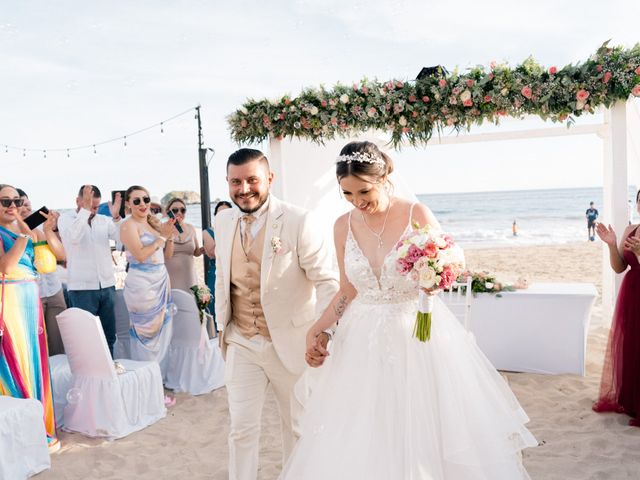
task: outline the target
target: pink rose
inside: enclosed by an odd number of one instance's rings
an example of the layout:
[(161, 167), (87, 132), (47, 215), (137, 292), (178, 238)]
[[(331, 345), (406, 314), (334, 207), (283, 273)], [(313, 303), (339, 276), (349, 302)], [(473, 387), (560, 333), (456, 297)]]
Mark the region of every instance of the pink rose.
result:
[(403, 82), (399, 81), (396, 82), (396, 87), (399, 88), (403, 88), (404, 84)]
[(461, 91), (462, 91), (460, 87), (454, 87), (454, 89), (452, 91), (453, 95), (459, 95)]
[(326, 100), (322, 100), (321, 102), (321, 106), (323, 107), (327, 107), (328, 104)]
[(359, 89), (358, 85), (354, 83), (353, 85), (353, 89), (354, 91), (358, 91)]
[(468, 87), (472, 87), (474, 84), (474, 80), (472, 79), (468, 79), (467, 78), (466, 83)]
[(394, 90), (395, 86), (393, 82), (390, 81), (385, 84), (387, 85), (385, 85), (388, 90)]
[(532, 91), (530, 87), (528, 86), (526, 86), (522, 88), (521, 92), (524, 97), (528, 99), (531, 99), (532, 97)]
[(453, 246), (454, 245), (454, 241), (452, 237), (450, 235), (446, 234), (443, 235), (443, 239), (446, 243), (446, 244), (445, 248), (449, 248)]
[(284, 101), (285, 105), (289, 105), (291, 102), (289, 98), (285, 98)]
[(484, 100), (485, 103), (487, 103), (491, 101), (492, 99), (493, 98), (489, 95), (485, 95)]
[(634, 70), (636, 71), (634, 71), (636, 75), (640, 75), (640, 66), (639, 66)]
[(284, 120), (285, 119), (285, 115), (284, 113), (280, 113), (279, 118), (280, 120)]
[(589, 92), (583, 89), (582, 89), (578, 91), (576, 95), (576, 99), (580, 102), (584, 102), (589, 98), (590, 94)]
[(417, 111), (413, 111), (412, 113), (412, 117), (415, 118), (418, 116), (418, 112)]
[(555, 75), (557, 72), (557, 67), (555, 66), (551, 66), (553, 67), (550, 67), (548, 72), (549, 72), (550, 75)]
[(243, 118), (240, 122), (240, 126), (243, 128), (245, 128), (247, 125), (248, 124), (246, 120), (244, 119)]
[(603, 66), (601, 65), (597, 65), (596, 68), (597, 72), (602, 72), (603, 70)]
[(336, 117), (333, 117), (330, 119), (330, 123), (335, 126), (338, 122)]
[(433, 242), (429, 242), (431, 243), (427, 243), (423, 249), (424, 255), (428, 257), (429, 258), (434, 258), (436, 257), (438, 253), (438, 249), (437, 245)]
[(467, 99), (463, 101), (463, 105), (466, 107), (470, 107), (473, 106), (473, 101), (471, 99)]
[(413, 244), (409, 246), (408, 253), (407, 252), (406, 260), (412, 263), (412, 264), (416, 262), (417, 260), (423, 256), (424, 256), (424, 252), (420, 248)]
[(494, 60), (490, 62), (490, 67), (493, 71), (497, 66), (497, 62)]
[(495, 76), (493, 73), (489, 73), (488, 78), (490, 79), (488, 80), (493, 80)]
[(362, 88), (362, 92), (366, 95), (368, 94), (369, 90), (366, 86)]
[(440, 79), (438, 83), (441, 88), (444, 88), (447, 84), (446, 80), (444, 79)]
[(398, 273), (405, 275), (411, 271), (412, 267), (412, 263), (410, 263), (404, 259), (399, 259), (396, 265)]
[(610, 71), (606, 71), (603, 78), (603, 83), (607, 84), (610, 80), (612, 78), (612, 74)]
[(638, 85), (637, 85), (633, 88), (631, 93), (635, 96), (638, 97), (640, 97), (640, 84)]
[(441, 278), (441, 281), (439, 285), (439, 289), (444, 289), (449, 288), (456, 279), (455, 275), (452, 268), (448, 266), (445, 266), (440, 274)]
[(417, 99), (418, 98), (414, 95), (409, 95), (408, 97), (408, 101), (411, 102), (415, 102)]
[(422, 99), (424, 103), (428, 103), (430, 100), (431, 99), (427, 96), (423, 96)]

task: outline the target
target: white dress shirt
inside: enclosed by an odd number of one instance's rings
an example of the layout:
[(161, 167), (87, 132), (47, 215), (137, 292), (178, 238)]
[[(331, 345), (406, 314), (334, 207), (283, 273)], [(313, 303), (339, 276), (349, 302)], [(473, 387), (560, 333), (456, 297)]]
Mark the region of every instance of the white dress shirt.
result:
[(119, 241), (119, 225), (112, 218), (98, 214), (93, 217), (90, 227), (88, 222), (91, 212), (82, 208), (77, 212), (71, 212), (60, 217), (58, 223), (58, 228), (66, 254), (68, 274), (67, 286), (68, 290), (94, 290), (110, 287), (115, 285), (114, 267), (111, 253), (110, 240)]

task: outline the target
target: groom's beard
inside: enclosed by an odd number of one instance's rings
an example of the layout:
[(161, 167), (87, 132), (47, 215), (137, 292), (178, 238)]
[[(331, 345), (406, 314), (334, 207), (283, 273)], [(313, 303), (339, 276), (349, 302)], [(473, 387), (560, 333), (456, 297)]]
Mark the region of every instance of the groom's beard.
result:
[(258, 202), (257, 205), (249, 208), (242, 207), (238, 200), (256, 195), (259, 195), (255, 192), (251, 192), (248, 194), (241, 194), (235, 195), (232, 199), (233, 203), (238, 207), (240, 211), (246, 214), (250, 214), (255, 212), (259, 210), (266, 202), (269, 196), (269, 191), (263, 196), (258, 198)]

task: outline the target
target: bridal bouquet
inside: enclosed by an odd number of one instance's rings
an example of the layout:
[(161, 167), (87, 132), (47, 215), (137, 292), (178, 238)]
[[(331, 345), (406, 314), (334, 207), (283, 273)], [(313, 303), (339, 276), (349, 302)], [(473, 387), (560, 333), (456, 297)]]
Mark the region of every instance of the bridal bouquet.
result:
[(212, 295), (210, 290), (208, 286), (204, 285), (194, 285), (189, 289), (193, 292), (199, 311), (200, 321), (203, 321), (204, 312), (205, 308), (209, 305), (212, 299)]
[(455, 244), (451, 236), (428, 225), (421, 227), (414, 225), (414, 230), (402, 237), (396, 246), (397, 255), (396, 264), (399, 273), (403, 275), (410, 275), (417, 281), (420, 288), (419, 303), (417, 317), (414, 329), (414, 336), (423, 342), (430, 340), (431, 322), (433, 303), (432, 294), (450, 287), (464, 268), (464, 258), (462, 249)]

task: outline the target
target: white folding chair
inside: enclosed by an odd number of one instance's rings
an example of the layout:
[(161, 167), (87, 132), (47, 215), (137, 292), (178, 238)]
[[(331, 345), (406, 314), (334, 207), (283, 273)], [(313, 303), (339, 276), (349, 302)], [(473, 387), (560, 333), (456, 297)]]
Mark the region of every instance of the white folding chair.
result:
[(118, 360), (124, 367), (126, 371), (120, 374), (116, 373), (113, 361), (110, 355), (104, 334), (98, 317), (78, 308), (70, 308), (58, 315), (57, 319), (72, 375), (72, 384), (67, 394), (67, 404), (64, 409), (64, 430), (78, 432), (93, 437), (104, 437), (110, 440), (120, 438), (149, 426), (165, 416), (164, 393), (159, 365), (155, 362), (140, 362), (124, 359)]
[(51, 379), (56, 427), (61, 428), (64, 424), (64, 409), (67, 404), (67, 394), (72, 384), (72, 375), (68, 361), (67, 356), (63, 354), (60, 354), (49, 357), (49, 366), (51, 374)]
[(36, 399), (22, 399), (5, 396), (0, 396), (0, 479), (24, 479), (50, 468), (50, 459), (48, 451), (46, 433), (43, 420), (43, 405)]
[(209, 339), (205, 323), (200, 322), (198, 309), (193, 295), (182, 290), (172, 289), (172, 298), (178, 310), (173, 319), (173, 334), (167, 358), (165, 386), (177, 392), (185, 392), (195, 395), (208, 393), (224, 385), (224, 361), (222, 357), (217, 338)]
[(116, 324), (116, 340), (114, 346), (114, 357), (130, 359), (131, 358), (130, 347), (130, 332), (129, 334), (130, 322), (129, 313), (124, 298), (124, 291), (120, 289), (115, 291), (114, 309)]
[(467, 277), (466, 282), (454, 282), (448, 290), (447, 288), (443, 294), (446, 305), (464, 326), (467, 331), (469, 331), (469, 323), (471, 304), (472, 293), (471, 289), (472, 281), (472, 277)]

